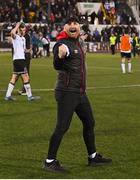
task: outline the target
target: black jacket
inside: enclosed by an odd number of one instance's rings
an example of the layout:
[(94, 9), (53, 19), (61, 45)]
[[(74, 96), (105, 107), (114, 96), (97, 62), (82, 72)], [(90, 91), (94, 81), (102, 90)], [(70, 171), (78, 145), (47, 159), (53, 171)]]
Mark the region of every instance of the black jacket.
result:
[[(86, 84), (86, 74), (85, 61), (85, 57), (83, 49), (80, 42), (79, 43), (79, 39), (67, 38), (63, 38), (59, 40), (58, 40), (55, 45), (53, 49), (54, 59), (54, 68), (58, 70), (58, 77), (56, 86), (56, 90), (60, 90), (67, 91), (75, 92), (83, 94), (85, 92)], [(63, 59), (60, 59), (58, 56), (58, 47), (62, 44), (68, 45), (67, 46), (70, 52), (69, 56), (67, 56)]]

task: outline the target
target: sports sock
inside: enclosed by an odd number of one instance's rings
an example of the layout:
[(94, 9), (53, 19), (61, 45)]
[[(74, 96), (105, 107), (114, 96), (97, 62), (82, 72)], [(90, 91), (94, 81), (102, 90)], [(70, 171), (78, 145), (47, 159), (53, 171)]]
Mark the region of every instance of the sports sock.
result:
[(128, 63), (128, 72), (131, 72), (131, 63)]
[(95, 158), (96, 154), (96, 153), (97, 152), (93, 153), (90, 155), (89, 154), (89, 158)]
[(6, 97), (12, 96), (11, 95), (15, 85), (14, 84), (10, 82), (8, 86), (7, 92), (6, 93)]
[(32, 96), (31, 87), (29, 83), (25, 83), (24, 85), (27, 95), (27, 97), (31, 97)]
[(121, 65), (122, 71), (122, 73), (126, 73), (125, 67), (125, 63), (122, 63)]

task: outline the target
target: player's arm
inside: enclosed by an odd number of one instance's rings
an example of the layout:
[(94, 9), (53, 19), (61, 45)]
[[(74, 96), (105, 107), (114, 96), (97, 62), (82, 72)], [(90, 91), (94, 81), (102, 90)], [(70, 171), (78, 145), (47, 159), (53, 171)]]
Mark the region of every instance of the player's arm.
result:
[[(30, 46), (27, 48), (26, 46), (25, 53), (31, 53), (32, 51), (32, 46), (30, 42)], [(26, 41), (27, 41), (26, 37), (25, 40)], [(29, 41), (31, 40), (29, 39), (28, 39)]]
[(85, 40), (86, 40), (88, 36), (87, 32), (86, 34), (81, 34), (79, 38), (79, 41), (83, 50), (83, 51), (86, 56), (87, 49), (85, 45)]
[(53, 48), (54, 61), (57, 62), (59, 62), (67, 59), (68, 57), (69, 59), (70, 54), (70, 50), (68, 46), (66, 44), (60, 43), (56, 43)]
[(60, 43), (56, 43), (53, 48), (53, 60), (54, 68), (57, 70), (63, 70), (64, 68), (64, 62), (68, 60), (70, 55), (70, 51), (67, 45)]
[(88, 35), (89, 34), (82, 34), (81, 33), (80, 38), (84, 41), (87, 39)]
[(19, 29), (20, 23), (21, 22), (18, 22), (15, 27), (15, 29), (14, 27), (11, 31), (11, 36), (14, 40), (15, 39), (17, 30)]
[(32, 48), (28, 49), (25, 49), (25, 53), (31, 53), (32, 49)]

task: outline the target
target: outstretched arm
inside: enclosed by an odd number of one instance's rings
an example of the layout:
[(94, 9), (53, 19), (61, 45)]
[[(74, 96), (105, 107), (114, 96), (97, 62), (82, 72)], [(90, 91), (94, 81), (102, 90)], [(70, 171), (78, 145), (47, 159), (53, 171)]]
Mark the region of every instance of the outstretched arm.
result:
[(18, 22), (15, 27), (15, 29), (14, 27), (11, 31), (11, 36), (14, 40), (15, 39), (17, 30), (18, 30), (21, 23), (19, 22)]

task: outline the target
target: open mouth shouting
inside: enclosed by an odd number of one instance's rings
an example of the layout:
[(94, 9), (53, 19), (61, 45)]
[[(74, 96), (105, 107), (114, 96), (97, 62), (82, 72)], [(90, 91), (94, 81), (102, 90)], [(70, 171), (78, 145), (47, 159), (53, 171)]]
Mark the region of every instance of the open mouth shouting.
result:
[(79, 36), (80, 32), (80, 27), (79, 23), (73, 22), (70, 23), (65, 25), (65, 30), (71, 38), (77, 38)]

